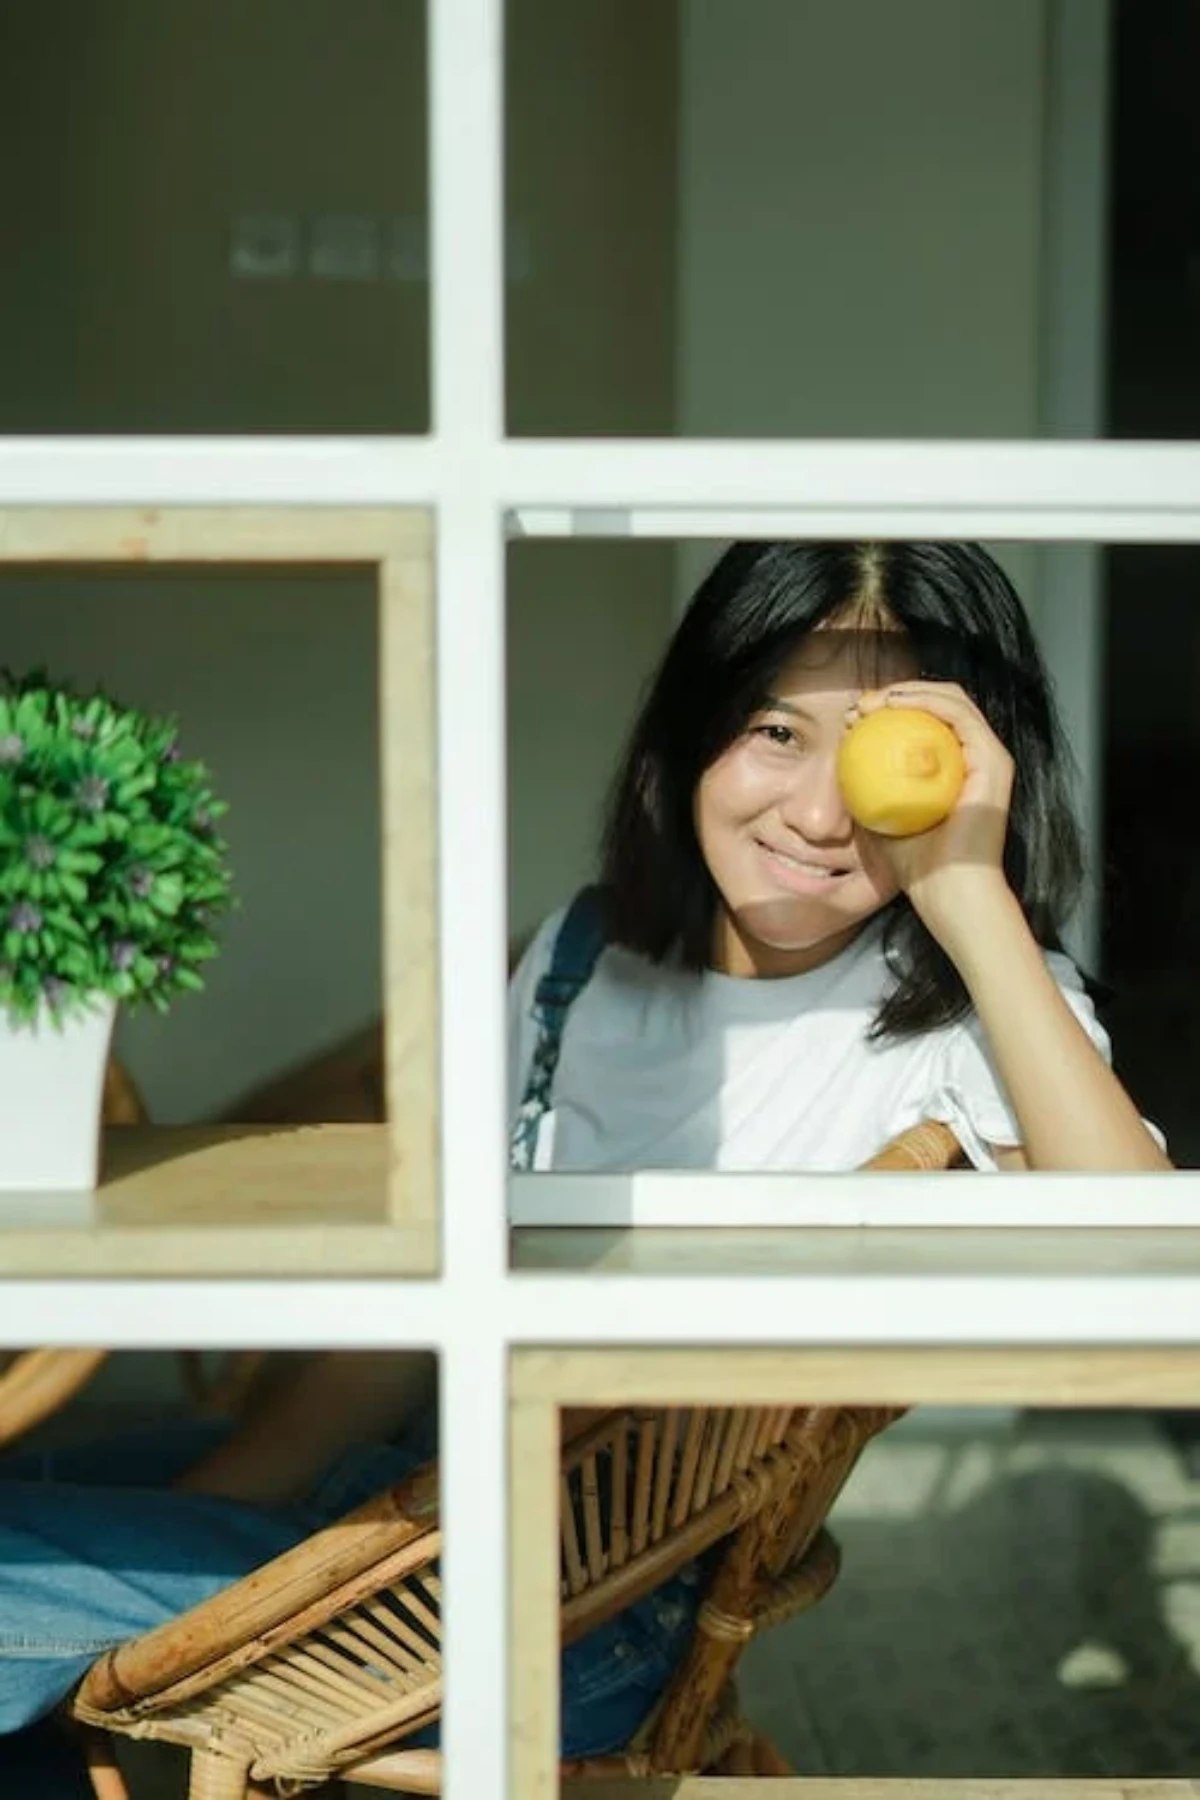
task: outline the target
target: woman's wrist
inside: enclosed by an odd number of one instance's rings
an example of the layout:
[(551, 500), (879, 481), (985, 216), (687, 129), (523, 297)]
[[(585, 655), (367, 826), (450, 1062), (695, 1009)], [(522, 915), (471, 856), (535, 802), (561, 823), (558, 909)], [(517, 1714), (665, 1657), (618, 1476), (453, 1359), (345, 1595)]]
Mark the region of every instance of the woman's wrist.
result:
[(943, 882), (941, 895), (923, 904), (916, 896), (910, 896), (919, 917), (954, 964), (967, 987), (997, 959), (1010, 954), (1015, 939), (1033, 940), (1023, 910), (1001, 869), (960, 870), (953, 883)]

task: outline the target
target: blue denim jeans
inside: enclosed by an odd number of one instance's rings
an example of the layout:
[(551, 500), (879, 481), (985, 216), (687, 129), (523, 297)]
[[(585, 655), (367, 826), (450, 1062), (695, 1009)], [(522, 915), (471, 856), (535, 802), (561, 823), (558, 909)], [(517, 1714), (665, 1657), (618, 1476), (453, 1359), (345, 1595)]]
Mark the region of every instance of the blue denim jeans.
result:
[[(41, 1800), (89, 1800), (90, 1789), (55, 1725), (38, 1723), (65, 1698), (98, 1654), (183, 1612), (319, 1529), (428, 1459), (435, 1447), (428, 1426), (417, 1426), (402, 1444), (356, 1444), (337, 1458), (300, 1503), (267, 1509), (175, 1491), (167, 1485), (219, 1442), (229, 1429), (223, 1422), (187, 1422), (43, 1453), (0, 1456), (0, 1735), (0, 1796), (35, 1795)], [(567, 1756), (597, 1755), (625, 1743), (662, 1693), (690, 1632), (700, 1598), (700, 1574), (692, 1569), (563, 1652), (562, 1659), (562, 1744)], [(434, 1732), (410, 1742), (436, 1742)]]

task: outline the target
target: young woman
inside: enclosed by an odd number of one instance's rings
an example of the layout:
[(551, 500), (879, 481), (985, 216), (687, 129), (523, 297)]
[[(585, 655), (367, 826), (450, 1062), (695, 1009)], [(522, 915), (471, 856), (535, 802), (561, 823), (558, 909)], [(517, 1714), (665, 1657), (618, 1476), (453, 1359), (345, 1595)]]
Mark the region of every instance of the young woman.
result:
[[(1109, 1067), (1107, 1040), (1058, 937), (1078, 891), (1081, 856), (1068, 802), (1067, 763), (1045, 675), (1018, 597), (996, 563), (973, 545), (737, 544), (704, 582), (662, 660), (617, 778), (600, 866), (605, 946), (569, 1007), (545, 1007), (538, 986), (554, 960), (562, 913), (542, 926), (512, 981), (510, 1071), (516, 1160), (568, 1168), (852, 1169), (913, 1123), (944, 1120), (977, 1168), (1160, 1170), (1171, 1165)], [(428, 1361), (400, 1356), (319, 1356), (237, 1429), (150, 1439), (135, 1457), (83, 1452), (42, 1468), (0, 1463), (0, 1733), (0, 1790), (74, 1799), (76, 1778), (49, 1732), (24, 1730), (62, 1700), (96, 1653), (192, 1605), (404, 1473), (428, 1450)], [(960, 801), (945, 823), (906, 841), (875, 838), (853, 825), (836, 783), (837, 746), (856, 715), (896, 704), (924, 706), (956, 731), (968, 770)], [(694, 1571), (568, 1650), (563, 1659), (563, 1736), (567, 1754), (599, 1753), (623, 1743), (662, 1690), (689, 1630), (700, 1591)]]
[[(566, 1016), (550, 1105), (538, 1124), (530, 1166), (573, 1169), (672, 1168), (843, 1170), (857, 1167), (903, 1130), (928, 1118), (949, 1124), (970, 1162), (980, 1169), (1161, 1170), (1171, 1165), (1109, 1066), (1107, 1039), (1059, 937), (1079, 891), (1082, 858), (1069, 802), (1069, 765), (1045, 673), (1019, 598), (995, 561), (972, 545), (748, 543), (731, 547), (700, 587), (653, 680), (615, 786), (600, 867), (607, 947)], [(924, 708), (953, 728), (965, 753), (966, 785), (946, 822), (909, 839), (885, 839), (855, 827), (838, 787), (835, 759), (846, 729), (860, 714), (895, 705)], [(539, 1038), (534, 1004), (563, 916), (557, 913), (537, 934), (513, 982), (510, 1009), (512, 1102), (520, 1100)]]

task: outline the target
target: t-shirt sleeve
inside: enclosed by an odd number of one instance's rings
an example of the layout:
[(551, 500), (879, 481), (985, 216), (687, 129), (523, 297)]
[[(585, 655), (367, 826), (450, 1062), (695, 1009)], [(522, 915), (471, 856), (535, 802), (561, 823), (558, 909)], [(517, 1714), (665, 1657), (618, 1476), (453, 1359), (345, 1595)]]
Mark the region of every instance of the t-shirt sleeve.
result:
[(537, 1029), (531, 1012), (537, 986), (548, 967), (555, 939), (566, 908), (557, 911), (543, 922), (526, 949), (509, 981), (507, 1008), (508, 1043), (508, 1118), (512, 1120), (522, 1099), (532, 1058)]
[[(937, 1035), (931, 1067), (926, 1070), (928, 1087), (921, 1106), (922, 1116), (946, 1123), (954, 1132), (968, 1160), (977, 1170), (996, 1170), (995, 1148), (1014, 1148), (1021, 1143), (1021, 1133), (1009, 1096), (994, 1065), (981, 1022), (975, 1016)], [(1111, 1044), (1107, 1033), (1099, 1021), (1077, 968), (1066, 955), (1046, 952), (1046, 963), (1070, 1008), (1105, 1061), (1111, 1064)], [(1149, 1127), (1161, 1143), (1161, 1134)]]

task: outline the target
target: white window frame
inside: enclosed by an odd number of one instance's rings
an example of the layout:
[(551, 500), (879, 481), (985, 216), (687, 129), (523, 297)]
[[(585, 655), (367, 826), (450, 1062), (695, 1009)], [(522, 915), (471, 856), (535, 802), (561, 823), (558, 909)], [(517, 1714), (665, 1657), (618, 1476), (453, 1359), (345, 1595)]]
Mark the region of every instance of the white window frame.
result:
[[(1200, 1177), (1016, 1178), (986, 1189), (987, 1222), (1009, 1227), (1004, 1253), (975, 1234), (895, 1236), (872, 1257), (852, 1233), (837, 1254), (787, 1273), (718, 1273), (702, 1260), (681, 1274), (510, 1270), (504, 1161), (504, 544), (506, 535), (631, 534), (708, 538), (738, 534), (911, 535), (1065, 542), (1200, 540), (1200, 444), (504, 441), (502, 223), (502, 0), (430, 0), (433, 430), (425, 439), (0, 439), (0, 506), (430, 506), (438, 537), (440, 921), (442, 968), (443, 1270), (436, 1279), (407, 1281), (0, 1282), (5, 1342), (230, 1345), (430, 1345), (442, 1354), (446, 1595), (448, 1800), (498, 1800), (506, 1790), (506, 1414), (509, 1352), (539, 1345), (703, 1345), (714, 1337), (728, 1345), (1178, 1345), (1200, 1341), (1200, 1235), (1161, 1230), (1200, 1221)], [(935, 1179), (904, 1177), (910, 1223), (940, 1218), (945, 1203)], [(835, 1225), (866, 1204), (855, 1182), (837, 1204), (824, 1184), (812, 1202)], [(1050, 1211), (1060, 1224), (1121, 1225), (1121, 1236), (1020, 1230)], [(719, 1199), (709, 1178), (688, 1181), (701, 1212)], [(739, 1181), (735, 1201), (767, 1193), (771, 1177)], [(972, 1186), (955, 1206), (981, 1204)]]

